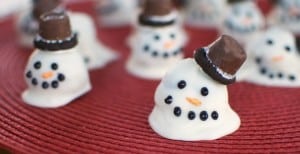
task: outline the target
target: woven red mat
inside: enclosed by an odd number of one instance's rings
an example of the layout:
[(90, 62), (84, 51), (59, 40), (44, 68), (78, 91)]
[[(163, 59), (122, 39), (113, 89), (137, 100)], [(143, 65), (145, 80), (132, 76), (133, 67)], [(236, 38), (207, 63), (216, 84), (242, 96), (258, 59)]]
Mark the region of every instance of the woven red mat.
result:
[[(95, 70), (90, 73), (93, 88), (91, 92), (70, 104), (58, 109), (41, 109), (29, 106), (23, 103), (20, 94), (26, 87), (23, 77), (23, 71), (30, 51), (18, 47), (12, 20), (8, 20), (0, 24), (0, 141), (0, 145), (16, 153), (92, 153), (96, 152), (103, 153), (197, 153), (205, 152), (226, 153), (300, 153), (300, 89), (276, 88), (263, 87), (245, 83), (239, 83), (229, 86), (230, 103), (233, 109), (240, 115), (242, 122), (240, 129), (229, 136), (213, 141), (185, 142), (168, 140), (160, 137), (152, 131), (148, 124), (147, 119), (154, 105), (153, 98), (155, 89), (160, 81), (148, 81), (129, 76), (124, 67), (129, 51), (124, 41), (129, 32), (129, 28), (111, 29), (100, 29), (99, 34), (103, 41), (121, 54), (121, 59), (102, 70)], [(192, 37), (186, 49), (188, 57), (192, 55), (192, 50), (213, 41), (216, 37), (216, 31), (204, 31), (188, 28), (188, 32)]]

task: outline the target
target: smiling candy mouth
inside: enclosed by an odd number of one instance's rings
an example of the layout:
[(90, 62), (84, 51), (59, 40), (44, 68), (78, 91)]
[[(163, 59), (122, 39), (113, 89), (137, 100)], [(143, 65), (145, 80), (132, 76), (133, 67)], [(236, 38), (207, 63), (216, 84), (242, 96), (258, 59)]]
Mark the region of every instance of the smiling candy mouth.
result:
[[(39, 83), (38, 79), (34, 77), (33, 76), (31, 71), (28, 71), (25, 76), (27, 76), (25, 77), (29, 80), (31, 80), (31, 84), (34, 86), (38, 86), (40, 84), (41, 86), (43, 89), (47, 89), (51, 86), (52, 88), (57, 89), (59, 87), (59, 83), (64, 81), (65, 79), (65, 78), (64, 74), (60, 73), (59, 72), (56, 78), (56, 79), (53, 80), (49, 82), (45, 81), (41, 81), (43, 82)], [(46, 74), (48, 78), (49, 75)], [(51, 74), (52, 76), (54, 75), (52, 74)]]

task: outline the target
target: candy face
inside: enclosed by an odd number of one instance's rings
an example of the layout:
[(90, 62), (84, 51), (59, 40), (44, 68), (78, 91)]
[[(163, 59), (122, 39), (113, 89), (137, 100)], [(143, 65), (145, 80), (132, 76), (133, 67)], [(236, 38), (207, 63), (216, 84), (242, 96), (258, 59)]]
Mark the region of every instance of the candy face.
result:
[(300, 69), (299, 64), (300, 56), (296, 48), (294, 36), (289, 32), (285, 30), (278, 28), (271, 28), (259, 36), (253, 43), (249, 45), (248, 50), (249, 57), (244, 68), (242, 68), (241, 73), (241, 79), (239, 80), (244, 80), (260, 84), (274, 86), (299, 86), (299, 71)]
[(131, 41), (132, 52), (131, 59), (128, 64), (127, 67), (130, 72), (138, 76), (146, 78), (161, 78), (169, 67), (179, 60), (183, 57), (183, 47), (185, 43), (185, 36), (183, 32), (179, 27), (175, 26), (167, 26), (165, 27), (154, 28), (148, 27), (141, 27), (137, 29), (136, 33), (133, 37)]
[(25, 80), (28, 86), (28, 87), (22, 95), (24, 101), (29, 104), (34, 106), (50, 108), (55, 107), (59, 107), (65, 105), (73, 100), (78, 97), (82, 95), (91, 89), (87, 70), (83, 62), (81, 57), (78, 52), (74, 49), (70, 49), (65, 51), (61, 51), (51, 52), (36, 50), (30, 58), (26, 67), (25, 72)]
[(191, 0), (187, 2), (186, 18), (186, 22), (191, 25), (200, 26), (209, 26), (207, 27), (214, 26), (218, 26), (221, 22), (222, 14), (223, 10), (225, 7), (225, 1), (223, 0)]
[(238, 116), (230, 107), (228, 103), (228, 96), (226, 86), (219, 83), (213, 80), (208, 76), (202, 70), (193, 59), (186, 59), (179, 62), (176, 66), (169, 70), (165, 77), (162, 80), (155, 92), (155, 106), (149, 117), (149, 121), (150, 125), (155, 132), (164, 137), (169, 139), (190, 141), (199, 140), (213, 140), (229, 134), (235, 131), (240, 126), (240, 120)]
[(251, 37), (251, 35), (254, 35), (263, 28), (264, 24), (263, 18), (262, 14), (254, 2), (248, 1), (247, 2), (243, 2), (235, 4), (231, 6), (229, 6), (229, 9), (224, 20), (223, 34), (224, 33), (230, 35), (231, 35), (241, 43), (244, 44), (247, 42), (247, 38)]

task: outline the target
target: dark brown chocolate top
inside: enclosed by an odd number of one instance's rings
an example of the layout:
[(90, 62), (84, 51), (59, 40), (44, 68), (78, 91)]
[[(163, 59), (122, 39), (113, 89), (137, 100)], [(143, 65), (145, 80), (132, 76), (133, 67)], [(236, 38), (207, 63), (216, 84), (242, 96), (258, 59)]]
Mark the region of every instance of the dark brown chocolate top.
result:
[(71, 36), (72, 34), (69, 18), (65, 13), (64, 11), (57, 12), (53, 11), (51, 12), (49, 12), (42, 15), (40, 21), (40, 26), (39, 33), (42, 38), (48, 40), (63, 40)]
[(212, 63), (222, 70), (222, 71), (232, 75), (234, 75), (246, 59), (246, 54), (244, 50), (236, 40), (231, 37), (227, 35), (222, 35), (220, 39), (215, 42), (209, 49), (208, 54), (209, 59), (213, 62)]
[(174, 7), (172, 1), (173, 0), (146, 0), (146, 2), (144, 4), (144, 9), (142, 15), (143, 16), (161, 16), (169, 14), (173, 9)]
[(61, 4), (61, 0), (34, 0), (33, 3), (33, 8), (32, 13), (34, 17), (34, 18), (38, 20), (39, 19), (41, 15), (54, 9), (60, 5)]

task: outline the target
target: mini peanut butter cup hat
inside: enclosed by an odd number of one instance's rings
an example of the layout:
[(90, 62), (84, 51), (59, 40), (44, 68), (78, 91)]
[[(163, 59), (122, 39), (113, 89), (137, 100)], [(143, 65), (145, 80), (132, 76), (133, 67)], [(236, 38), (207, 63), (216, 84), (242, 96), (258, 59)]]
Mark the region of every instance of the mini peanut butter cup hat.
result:
[(146, 0), (144, 3), (143, 10), (139, 17), (139, 22), (141, 25), (148, 26), (154, 26), (152, 27), (158, 26), (156, 27), (162, 26), (166, 26), (171, 25), (175, 23), (177, 18), (177, 14), (174, 6), (172, 0)]
[(235, 82), (236, 76), (235, 78), (235, 74), (244, 62), (246, 59), (246, 54), (242, 47), (238, 44), (238, 42), (231, 37), (227, 35), (222, 35), (221, 37), (214, 42), (209, 46), (204, 48), (201, 48), (195, 51), (194, 58), (200, 67), (202, 67), (203, 71), (207, 74), (213, 79), (223, 84), (227, 85)]
[(72, 48), (77, 45), (77, 36), (76, 34), (72, 32), (70, 23), (69, 18), (65, 12), (66, 11), (60, 10), (56, 10), (43, 14), (40, 18), (40, 23), (39, 33), (36, 37), (34, 41), (34, 44), (36, 48), (43, 50), (54, 51), (68, 49)]
[(35, 19), (39, 20), (41, 15), (45, 13), (53, 10), (58, 7), (61, 3), (61, 0), (33, 0), (33, 7), (32, 14)]

